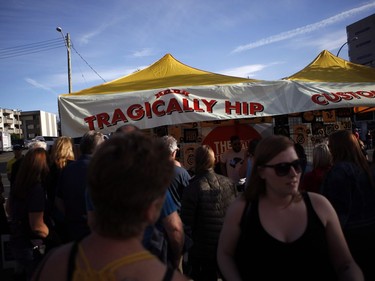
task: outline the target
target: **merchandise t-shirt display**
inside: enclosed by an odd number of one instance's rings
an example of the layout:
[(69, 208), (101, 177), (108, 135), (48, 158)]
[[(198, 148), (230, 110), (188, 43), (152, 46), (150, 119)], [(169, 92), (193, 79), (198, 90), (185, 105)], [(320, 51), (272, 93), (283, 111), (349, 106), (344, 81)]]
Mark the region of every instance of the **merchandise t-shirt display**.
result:
[(246, 151), (242, 150), (238, 152), (236, 152), (231, 149), (224, 152), (221, 157), (221, 161), (222, 163), (226, 163), (226, 168), (228, 177), (235, 183), (238, 183), (240, 180), (239, 173), (239, 169), (241, 166), (244, 158), (245, 152)]

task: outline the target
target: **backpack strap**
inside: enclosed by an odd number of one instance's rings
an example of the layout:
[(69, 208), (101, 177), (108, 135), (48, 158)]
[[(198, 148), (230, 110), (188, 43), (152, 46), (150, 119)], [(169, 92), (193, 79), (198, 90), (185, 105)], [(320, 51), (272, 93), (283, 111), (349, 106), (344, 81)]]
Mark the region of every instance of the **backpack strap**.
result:
[(38, 281), (40, 278), (41, 273), (43, 270), (44, 266), (49, 258), (56, 249), (56, 248), (52, 249), (51, 249), (42, 260), (38, 266), (33, 274), (32, 280), (34, 281)]
[(174, 269), (168, 266), (167, 265), (167, 270), (163, 279), (163, 281), (171, 281), (174, 274)]
[(79, 241), (74, 241), (74, 242), (71, 248), (69, 255), (67, 273), (67, 281), (71, 281), (73, 279), (73, 275), (75, 270), (75, 259), (78, 249), (78, 247)]

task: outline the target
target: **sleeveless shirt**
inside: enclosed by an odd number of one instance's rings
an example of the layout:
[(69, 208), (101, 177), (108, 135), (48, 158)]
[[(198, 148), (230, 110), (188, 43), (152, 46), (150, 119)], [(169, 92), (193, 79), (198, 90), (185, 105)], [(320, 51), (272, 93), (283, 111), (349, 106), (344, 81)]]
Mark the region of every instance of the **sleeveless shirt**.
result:
[(303, 234), (299, 238), (292, 242), (286, 243), (276, 239), (269, 234), (263, 227), (260, 221), (258, 208), (259, 204), (258, 200), (247, 204), (241, 219), (241, 232), (236, 249), (235, 256), (235, 260), (240, 274), (243, 280), (274, 280), (275, 276), (279, 280), (312, 280), (337, 280), (334, 269), (329, 257), (328, 247), (325, 234), (325, 227), (314, 210), (308, 195), (305, 191), (302, 197), (306, 205), (308, 219), (307, 226)]
[[(86, 257), (81, 246), (79, 244), (78, 246), (73, 244), (72, 250), (69, 257), (68, 265), (68, 281), (72, 280), (75, 281), (116, 281), (115, 271), (122, 266), (138, 262), (143, 260), (152, 259), (157, 258), (148, 251), (143, 251), (127, 256), (121, 258), (113, 261), (108, 264), (99, 270), (95, 270), (90, 266), (89, 262)], [(162, 281), (168, 281), (172, 280), (174, 270), (168, 267)], [(82, 260), (83, 260), (84, 268), (78, 266), (74, 259), (77, 249), (78, 247), (79, 254)]]

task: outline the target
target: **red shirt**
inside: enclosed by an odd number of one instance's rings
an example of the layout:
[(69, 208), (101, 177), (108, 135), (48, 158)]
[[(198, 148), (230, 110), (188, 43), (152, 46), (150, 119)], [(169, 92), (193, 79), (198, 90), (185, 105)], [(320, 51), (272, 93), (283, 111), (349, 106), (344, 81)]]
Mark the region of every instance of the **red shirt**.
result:
[(324, 178), (327, 173), (331, 167), (322, 168), (318, 168), (314, 169), (310, 172), (309, 172), (304, 175), (300, 184), (300, 190), (308, 191), (313, 192), (320, 193), (320, 188)]

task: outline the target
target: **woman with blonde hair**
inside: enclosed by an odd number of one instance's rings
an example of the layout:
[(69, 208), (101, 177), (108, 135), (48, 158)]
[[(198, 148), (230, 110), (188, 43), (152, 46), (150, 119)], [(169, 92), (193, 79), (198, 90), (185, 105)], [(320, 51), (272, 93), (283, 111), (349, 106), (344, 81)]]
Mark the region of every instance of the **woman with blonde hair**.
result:
[(68, 163), (69, 161), (73, 161), (75, 159), (74, 155), (72, 139), (70, 137), (64, 136), (60, 136), (62, 137), (57, 138), (54, 143), (51, 150), (51, 162), (56, 165), (57, 168), (61, 169), (65, 167)]
[(74, 161), (75, 159), (74, 155), (72, 139), (66, 136), (61, 136), (55, 140), (50, 152), (50, 162), (49, 166), (50, 170), (46, 180), (45, 186), (47, 197), (47, 204), (49, 216), (54, 222), (55, 227), (55, 231), (62, 241), (66, 240), (65, 228), (63, 224), (63, 220), (62, 216), (55, 207), (55, 203), (57, 182), (62, 170), (70, 163)]

